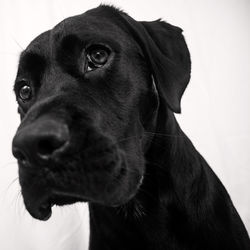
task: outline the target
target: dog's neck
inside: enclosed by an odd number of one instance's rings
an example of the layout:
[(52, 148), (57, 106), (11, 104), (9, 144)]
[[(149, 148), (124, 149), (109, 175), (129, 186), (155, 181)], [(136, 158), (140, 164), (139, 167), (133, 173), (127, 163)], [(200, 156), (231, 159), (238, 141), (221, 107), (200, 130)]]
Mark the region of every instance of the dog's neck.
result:
[[(159, 110), (159, 117), (165, 117), (165, 122), (157, 122), (157, 126), (154, 133), (150, 132), (149, 135), (153, 137), (145, 155), (146, 163), (146, 170), (143, 183), (137, 195), (127, 204), (118, 208), (111, 208), (90, 204), (90, 215), (91, 233), (90, 244), (91, 250), (99, 249), (95, 242), (102, 242), (108, 246), (107, 249), (116, 249), (115, 242), (124, 242), (124, 249), (155, 249), (154, 244), (158, 244), (166, 247), (171, 243), (166, 243), (166, 239), (169, 238), (168, 232), (174, 233), (173, 227), (180, 231), (175, 225), (178, 221), (183, 220), (186, 212), (186, 201), (188, 198), (188, 190), (192, 188), (198, 191), (199, 187), (192, 187), (195, 180), (201, 176), (201, 163), (196, 164), (200, 156), (180, 128), (172, 112), (168, 110)], [(151, 235), (145, 235), (146, 232)], [(162, 249), (158, 246), (156, 249)], [(167, 229), (171, 226), (171, 230)], [(175, 238), (175, 235), (170, 236)], [(142, 240), (147, 238), (147, 241)], [(165, 222), (161, 221), (163, 218)]]

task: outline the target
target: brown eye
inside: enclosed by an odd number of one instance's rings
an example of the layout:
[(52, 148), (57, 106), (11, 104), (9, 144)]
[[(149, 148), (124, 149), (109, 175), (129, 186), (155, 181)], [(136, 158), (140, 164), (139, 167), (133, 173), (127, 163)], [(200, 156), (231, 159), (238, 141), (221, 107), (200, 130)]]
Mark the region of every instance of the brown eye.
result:
[(19, 97), (24, 101), (28, 101), (31, 97), (32, 91), (31, 92), (31, 87), (28, 85), (23, 85), (20, 89), (18, 95), (19, 93)]
[(93, 63), (101, 65), (105, 64), (108, 58), (108, 54), (107, 51), (101, 49), (97, 49), (93, 51), (92, 51), (90, 55), (90, 57)]
[(109, 57), (110, 51), (104, 46), (95, 46), (87, 50), (88, 67), (87, 71), (90, 71), (95, 69), (98, 68), (102, 67), (107, 61)]

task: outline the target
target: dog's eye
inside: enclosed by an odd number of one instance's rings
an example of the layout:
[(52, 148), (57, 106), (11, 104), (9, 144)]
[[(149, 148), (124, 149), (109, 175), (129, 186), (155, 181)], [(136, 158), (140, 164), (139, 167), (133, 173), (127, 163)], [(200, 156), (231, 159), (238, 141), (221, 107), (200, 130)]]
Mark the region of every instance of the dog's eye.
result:
[(88, 59), (87, 71), (91, 71), (98, 68), (102, 67), (107, 61), (109, 57), (110, 53), (110, 50), (104, 46), (98, 45), (100, 46), (91, 46), (87, 51), (87, 61)]
[(26, 85), (23, 85), (20, 89), (18, 94), (19, 98), (23, 101), (27, 101), (31, 98), (32, 92), (31, 88), (28, 84), (24, 84)]

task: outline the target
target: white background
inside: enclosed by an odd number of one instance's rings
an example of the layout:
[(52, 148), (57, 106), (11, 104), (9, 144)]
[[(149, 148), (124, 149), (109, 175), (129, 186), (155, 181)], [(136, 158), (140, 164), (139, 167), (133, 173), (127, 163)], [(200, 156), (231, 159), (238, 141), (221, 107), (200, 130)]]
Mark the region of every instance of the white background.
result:
[[(250, 169), (250, 121), (249, 117), (250, 93), (250, 0), (155, 0), (151, 1), (139, 0), (118, 0), (108, 2), (119, 6), (137, 20), (150, 20), (162, 18), (175, 25), (182, 27), (192, 56), (192, 78), (182, 101), (182, 114), (177, 116), (181, 126), (220, 178), (226, 187), (249, 232), (250, 230), (250, 197), (249, 193)], [(17, 167), (14, 159), (11, 155), (11, 141), (19, 122), (16, 110), (17, 108), (12, 90), (19, 54), (35, 36), (52, 27), (66, 17), (84, 12), (90, 8), (98, 6), (101, 2), (93, 0), (70, 0), (36, 0), (0, 0), (0, 120), (0, 250), (70, 250), (87, 249), (88, 239), (88, 211), (86, 205), (80, 204), (68, 207), (53, 209), (52, 218), (46, 222), (40, 222), (31, 218), (23, 206), (18, 180), (12, 182), (17, 176)]]

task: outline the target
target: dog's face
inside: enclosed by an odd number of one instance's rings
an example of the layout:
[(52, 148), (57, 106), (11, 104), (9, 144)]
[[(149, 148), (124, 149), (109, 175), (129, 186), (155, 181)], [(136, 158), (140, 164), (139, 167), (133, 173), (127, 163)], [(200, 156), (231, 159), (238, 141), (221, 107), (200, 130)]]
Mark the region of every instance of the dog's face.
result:
[(135, 32), (141, 35), (140, 31), (130, 31), (130, 18), (125, 14), (111, 7), (103, 6), (81, 15), (69, 18), (60, 23), (54, 28), (38, 36), (21, 55), (17, 76), (14, 88), (19, 106), (19, 112), (21, 116), (21, 123), (13, 140), (13, 153), (18, 160), (19, 170), (19, 178), (26, 207), (33, 217), (44, 220), (50, 217), (52, 204), (62, 205), (81, 201), (88, 201), (110, 206), (117, 206), (130, 200), (137, 192), (142, 182), (145, 169), (144, 148), (149, 143), (145, 136), (145, 130), (148, 125), (148, 118), (152, 120), (158, 105), (158, 100), (151, 79), (153, 66), (148, 63), (149, 52), (145, 52), (146, 48), (137, 38)]

